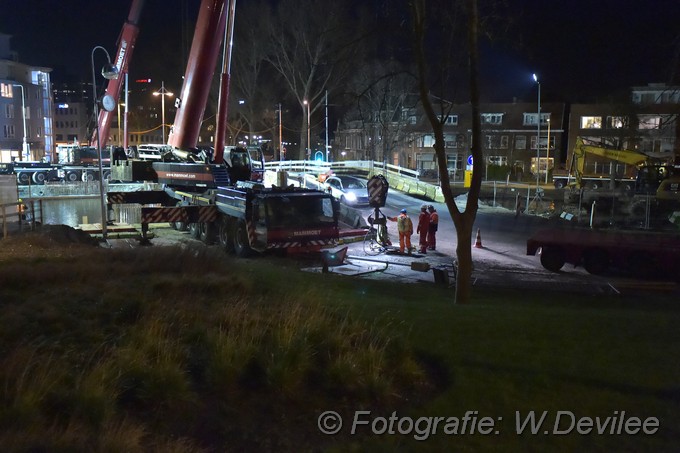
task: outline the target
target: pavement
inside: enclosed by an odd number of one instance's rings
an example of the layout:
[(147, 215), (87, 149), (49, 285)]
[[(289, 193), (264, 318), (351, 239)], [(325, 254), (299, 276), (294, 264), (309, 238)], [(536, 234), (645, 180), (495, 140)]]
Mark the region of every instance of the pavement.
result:
[[(473, 287), (501, 290), (522, 290), (544, 293), (547, 303), (550, 299), (550, 294), (555, 292), (579, 295), (606, 296), (618, 296), (624, 294), (639, 294), (646, 297), (651, 294), (677, 294), (680, 288), (676, 282), (662, 281), (647, 281), (619, 275), (598, 276), (589, 274), (582, 268), (566, 267), (556, 274), (543, 268), (538, 256), (530, 256), (522, 249), (510, 247), (505, 243), (485, 240), (482, 232), (479, 242), (473, 238), (472, 247), (473, 270), (472, 275)], [(424, 253), (400, 254), (395, 247), (377, 255), (368, 254), (364, 250), (363, 238), (366, 230), (345, 230), (343, 243), (327, 251), (330, 256), (346, 253), (342, 264), (325, 266), (321, 264), (301, 269), (310, 272), (325, 272), (360, 278), (394, 281), (409, 284), (430, 284), (455, 287), (456, 245), (453, 241), (439, 240), (435, 251)], [(414, 235), (411, 242), (416, 243), (418, 235)]]
[[(487, 239), (482, 231), (479, 243), (472, 241), (473, 270), (472, 274), (473, 286), (495, 289), (515, 289), (545, 292), (547, 302), (552, 292), (598, 295), (615, 295), (635, 293), (677, 293), (680, 289), (676, 282), (647, 281), (611, 276), (595, 276), (589, 274), (581, 268), (566, 268), (558, 273), (547, 271), (541, 266), (538, 256), (527, 256), (519, 246), (512, 247), (505, 243)], [(320, 256), (309, 257), (299, 261), (302, 271), (319, 273), (326, 272), (354, 278), (385, 280), (410, 284), (428, 284), (454, 287), (455, 281), (456, 243), (449, 237), (438, 238), (437, 250), (425, 253), (399, 254), (396, 246), (377, 255), (366, 253), (363, 240), (367, 229), (344, 227), (341, 231), (341, 237), (338, 245), (328, 249)], [(149, 234), (151, 246), (167, 246), (181, 244), (193, 245), (202, 243), (185, 232), (179, 232), (164, 224), (151, 226)], [(106, 246), (114, 248), (132, 248), (140, 246), (139, 231), (127, 229), (123, 224), (109, 227), (110, 234)], [(29, 229), (32, 225), (24, 223), (21, 227), (15, 224), (10, 229), (10, 236)], [(324, 267), (322, 257), (336, 257), (344, 253), (341, 262), (332, 262)], [(97, 228), (93, 228), (89, 233), (96, 236)], [(418, 235), (414, 235), (411, 240), (416, 243)], [(396, 244), (396, 237), (391, 237), (392, 242)]]

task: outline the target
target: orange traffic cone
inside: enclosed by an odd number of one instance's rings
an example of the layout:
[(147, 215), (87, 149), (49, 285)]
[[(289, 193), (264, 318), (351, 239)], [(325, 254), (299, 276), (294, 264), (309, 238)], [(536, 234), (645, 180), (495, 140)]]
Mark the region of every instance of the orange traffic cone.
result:
[(475, 245), (473, 246), (476, 248), (483, 248), (481, 238), (480, 229), (478, 228)]

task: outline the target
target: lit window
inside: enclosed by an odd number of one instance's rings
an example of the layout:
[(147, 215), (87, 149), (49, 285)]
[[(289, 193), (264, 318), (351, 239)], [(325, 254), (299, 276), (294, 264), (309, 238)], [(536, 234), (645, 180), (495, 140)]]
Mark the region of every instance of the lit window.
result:
[(624, 128), (627, 122), (625, 117), (617, 116), (608, 116), (607, 119), (607, 128), (612, 129), (620, 129)]
[(581, 129), (602, 129), (602, 117), (598, 116), (583, 116), (580, 123)]
[(657, 116), (639, 116), (639, 129), (660, 129), (661, 123), (661, 117)]

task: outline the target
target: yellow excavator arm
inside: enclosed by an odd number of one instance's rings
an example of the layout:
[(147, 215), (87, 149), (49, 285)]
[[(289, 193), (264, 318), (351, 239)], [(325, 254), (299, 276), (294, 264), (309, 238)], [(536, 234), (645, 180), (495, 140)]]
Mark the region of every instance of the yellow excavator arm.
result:
[(620, 150), (590, 145), (585, 144), (579, 136), (576, 141), (573, 152), (573, 167), (575, 171), (576, 179), (576, 187), (581, 189), (587, 154), (603, 157), (614, 161), (632, 165), (639, 166), (648, 161), (649, 157), (639, 152), (630, 150)]

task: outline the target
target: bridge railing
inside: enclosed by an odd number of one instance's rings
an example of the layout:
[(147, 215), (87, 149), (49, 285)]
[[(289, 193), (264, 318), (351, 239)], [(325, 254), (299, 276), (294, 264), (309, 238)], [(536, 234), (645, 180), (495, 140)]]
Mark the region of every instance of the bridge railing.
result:
[(359, 171), (366, 173), (390, 173), (418, 180), (420, 175), (418, 170), (410, 169), (391, 164), (384, 164), (383, 162), (373, 161), (351, 160), (346, 161), (330, 162), (303, 160), (290, 160), (288, 161), (273, 161), (265, 163), (265, 170), (282, 170), (298, 172), (323, 173), (329, 170)]
[(265, 170), (274, 171), (282, 170), (292, 173), (296, 173), (301, 183), (308, 187), (312, 184), (315, 177), (329, 171), (340, 173), (347, 172), (355, 172), (365, 174), (369, 177), (380, 173), (388, 180), (390, 187), (402, 192), (423, 197), (435, 201), (443, 201), (443, 196), (439, 185), (420, 180), (419, 171), (381, 162), (353, 160), (334, 162), (325, 162), (301, 160), (296, 161), (274, 161), (265, 163)]

